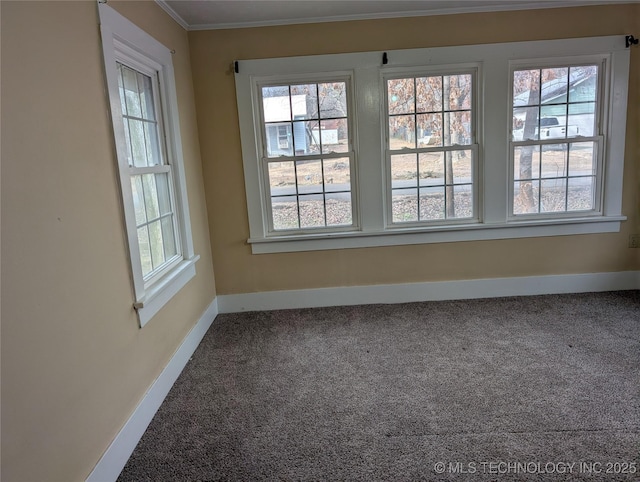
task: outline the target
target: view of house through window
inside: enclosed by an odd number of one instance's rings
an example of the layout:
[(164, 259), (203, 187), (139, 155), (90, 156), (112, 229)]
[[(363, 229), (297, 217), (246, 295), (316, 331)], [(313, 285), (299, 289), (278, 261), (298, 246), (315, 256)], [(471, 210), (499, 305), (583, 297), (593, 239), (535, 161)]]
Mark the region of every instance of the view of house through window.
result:
[(165, 162), (165, 156), (159, 138), (159, 121), (154, 78), (118, 62), (117, 66), (118, 80), (126, 145), (130, 174), (138, 242), (143, 276), (149, 278), (175, 260), (179, 259), (179, 239), (177, 232), (172, 196), (172, 183), (170, 166)]
[(474, 183), (475, 151), (472, 147), (473, 141), (473, 76), (470, 72), (461, 74), (387, 79), (386, 87), (388, 120), (388, 143), (391, 177), (392, 223), (441, 220), (457, 218), (470, 218), (474, 216)]
[(598, 65), (593, 65), (559, 67), (519, 70), (513, 71), (513, 94), (512, 98), (513, 118), (512, 142), (513, 168), (513, 215), (595, 210), (595, 202), (599, 144), (596, 128), (598, 124)]
[(353, 225), (352, 186), (353, 152), (350, 144), (347, 81), (267, 86), (260, 87), (264, 123), (263, 136), (265, 172), (268, 178), (272, 229), (277, 230), (293, 230), (324, 227), (349, 226)]

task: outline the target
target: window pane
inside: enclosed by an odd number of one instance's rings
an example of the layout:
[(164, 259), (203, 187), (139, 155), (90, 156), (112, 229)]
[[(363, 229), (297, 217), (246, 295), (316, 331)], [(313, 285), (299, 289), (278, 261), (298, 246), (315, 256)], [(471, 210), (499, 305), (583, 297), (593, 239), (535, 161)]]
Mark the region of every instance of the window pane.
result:
[(318, 99), (317, 84), (302, 84), (300, 85), (291, 85), (291, 91), (293, 110), (293, 119), (318, 119)]
[(144, 196), (147, 220), (152, 220), (158, 218), (160, 214), (157, 191), (154, 174), (146, 174), (142, 175), (142, 179)]
[(137, 72), (130, 68), (123, 65), (122, 68), (125, 96), (127, 108), (127, 115), (140, 118), (142, 115), (140, 93), (138, 82), (138, 77)]
[(300, 161), (296, 162), (296, 168), (298, 188), (298, 193), (322, 193), (323, 189), (323, 180), (322, 165), (320, 160), (313, 160), (311, 161)]
[(543, 145), (542, 148), (541, 164), (542, 162), (541, 177), (543, 178), (567, 176), (567, 152), (568, 144), (551, 144), (549, 145)]
[(457, 151), (452, 151), (448, 154), (452, 157), (453, 184), (464, 184), (471, 183), (473, 174), (472, 171), (472, 154), (471, 150), (461, 150)]
[(273, 226), (275, 230), (297, 229), (299, 227), (298, 218), (298, 213), (297, 198), (294, 196), (288, 196), (284, 197), (275, 197), (271, 198), (272, 208)]
[(164, 243), (164, 256), (166, 260), (168, 260), (177, 254), (177, 249), (175, 231), (173, 219), (173, 216), (169, 216), (162, 218), (161, 222), (162, 228), (162, 236)]
[(595, 158), (596, 143), (591, 142), (570, 143), (569, 162), (569, 176), (576, 176), (595, 175), (596, 171)]
[(389, 114), (406, 114), (415, 112), (415, 97), (414, 78), (409, 78), (407, 79), (392, 79), (387, 81), (388, 110)]
[(393, 116), (389, 118), (389, 127), (390, 147), (392, 150), (406, 148), (416, 148), (415, 135), (415, 117), (412, 115), (402, 115), (400, 116)]
[(339, 119), (337, 120), (333, 120), (321, 121), (320, 130), (321, 128), (320, 136), (322, 153), (339, 152), (346, 152), (349, 150), (348, 141), (348, 130), (347, 119)]
[(157, 132), (157, 125), (154, 123), (144, 122), (145, 148), (147, 159), (147, 165), (149, 166), (162, 164), (159, 148)]
[(293, 144), (292, 125), (289, 123), (283, 123), (281, 124), (266, 124), (265, 126), (267, 138), (267, 145), (268, 157), (289, 156), (293, 156)]
[(594, 135), (595, 127), (595, 103), (582, 103), (578, 104), (569, 104), (568, 135), (572, 137), (579, 135), (586, 137), (590, 137)]
[(541, 89), (541, 104), (558, 103), (567, 103), (568, 68), (564, 67), (562, 68), (556, 68), (542, 69), (541, 74), (541, 80), (542, 84)]
[(123, 118), (124, 133), (127, 152), (127, 162), (129, 166), (133, 166), (133, 161), (132, 146), (131, 142), (130, 133), (129, 121), (127, 118)]
[(121, 105), (122, 114), (123, 116), (127, 115), (126, 96), (124, 86), (124, 82), (123, 78), (124, 72), (124, 67), (121, 63), (117, 63), (117, 72), (119, 89), (119, 93)]
[(417, 112), (434, 112), (443, 110), (442, 99), (442, 77), (438, 76), (434, 77), (416, 78), (416, 87), (417, 97), (416, 102)]
[(447, 202), (453, 202), (454, 208), (454, 218), (471, 218), (473, 215), (473, 195), (471, 183), (466, 185), (457, 185), (453, 187), (454, 196), (453, 200), (447, 199)]
[(472, 82), (470, 74), (464, 74), (460, 75), (454, 75), (445, 77), (445, 85), (448, 78), (449, 86), (449, 91), (448, 110), (466, 110), (471, 108), (471, 98), (472, 94), (471, 89)]
[(540, 213), (551, 212), (562, 212), (566, 210), (566, 178), (559, 179), (547, 179), (541, 181), (540, 206)]
[(348, 191), (343, 193), (331, 193), (326, 195), (326, 211), (327, 225), (333, 226), (344, 225), (352, 225), (352, 214), (351, 195)]
[(142, 177), (143, 176), (137, 175), (131, 177), (132, 192), (134, 207), (136, 221), (136, 225), (139, 226), (145, 223), (147, 219), (143, 194)]
[(594, 202), (595, 182), (596, 178), (592, 176), (588, 177), (568, 178), (568, 204), (567, 209), (570, 211), (591, 210), (595, 208)]
[[(268, 170), (270, 189), (270, 196), (296, 195), (296, 178), (293, 160), (288, 162), (270, 162), (268, 165)], [(295, 217), (297, 218), (297, 213)]]
[(300, 228), (315, 227), (320, 227), (325, 226), (324, 207), (324, 203), (323, 194), (317, 195), (303, 195), (299, 196), (300, 222)]
[(417, 115), (417, 119), (418, 147), (433, 147), (442, 146), (442, 113), (436, 114), (421, 114)]
[(161, 222), (159, 220), (153, 222), (148, 225), (149, 231), (149, 237), (151, 252), (151, 256), (154, 270), (165, 262), (164, 251)]
[(417, 186), (417, 154), (403, 154), (399, 155), (391, 155), (391, 183), (393, 189), (412, 187)]
[(539, 181), (535, 180), (533, 181), (518, 181), (514, 182), (514, 214), (517, 214), (538, 213), (539, 198), (538, 200), (539, 192)]
[(428, 153), (419, 153), (419, 182), (421, 186), (444, 185), (444, 152), (428, 152)]
[(324, 83), (318, 84), (318, 92), (320, 112), (320, 118), (334, 118), (347, 117), (347, 107), (346, 86), (346, 82), (333, 82), (331, 83)]
[(539, 95), (540, 88), (539, 84), (540, 80), (540, 70), (536, 69), (534, 70), (519, 70), (514, 72), (513, 87), (513, 107), (538, 105), (540, 96)]
[(133, 165), (136, 167), (147, 167), (147, 161), (146, 144), (144, 130), (143, 121), (132, 119), (128, 120), (131, 146), (130, 148), (133, 159)]
[(534, 140), (538, 140), (538, 114), (539, 110), (538, 107), (524, 107), (522, 108), (517, 108), (513, 110), (513, 141)]
[[(336, 159), (328, 159), (323, 162), (325, 189), (326, 192), (346, 191), (351, 191), (350, 176), (350, 162), (349, 158), (340, 158)], [(350, 195), (349, 197), (349, 204), (350, 202)]]
[(418, 221), (418, 205), (416, 189), (396, 189), (392, 191), (392, 221), (395, 223)]
[(306, 155), (318, 153), (320, 152), (320, 141), (318, 129), (318, 121), (301, 121), (293, 123), (293, 136), (295, 148), (295, 155)]
[(150, 247), (148, 229), (146, 225), (142, 227), (138, 228), (138, 241), (141, 260), (141, 265), (143, 277), (144, 276), (148, 275), (153, 269), (151, 257), (151, 251)]
[(264, 117), (265, 122), (291, 121), (291, 106), (288, 86), (276, 86), (274, 87), (263, 87), (262, 90)]
[(160, 215), (168, 214), (172, 212), (169, 185), (169, 173), (159, 173), (155, 175)]
[(469, 111), (458, 112), (444, 113), (444, 121), (445, 127), (444, 131), (445, 139), (444, 145), (448, 146), (457, 144), (462, 145), (467, 145), (471, 144), (471, 116)]
[(443, 185), (439, 187), (420, 188), (420, 220), (437, 220), (445, 218), (445, 189)]
[(569, 102), (587, 102), (591, 101), (595, 102), (597, 95), (597, 73), (598, 67), (594, 65), (589, 66), (578, 66), (570, 68), (570, 78), (571, 86), (569, 96)]
[(523, 146), (514, 148), (514, 179), (525, 179), (540, 178), (540, 146)]
[[(541, 117), (539, 123), (539, 136), (540, 140), (544, 140), (556, 138), (566, 138), (566, 117), (563, 110), (562, 115), (553, 115), (556, 113), (555, 106), (548, 107), (544, 105), (541, 109)], [(562, 106), (564, 110), (566, 106)]]
[(141, 116), (142, 118), (155, 121), (156, 120), (154, 104), (152, 82), (150, 77), (144, 74), (138, 73), (138, 81), (141, 94)]

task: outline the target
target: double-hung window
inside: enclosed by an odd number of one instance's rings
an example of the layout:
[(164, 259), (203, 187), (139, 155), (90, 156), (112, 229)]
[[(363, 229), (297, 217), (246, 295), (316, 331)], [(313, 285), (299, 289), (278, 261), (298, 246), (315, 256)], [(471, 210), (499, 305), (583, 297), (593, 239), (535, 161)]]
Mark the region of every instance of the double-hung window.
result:
[(391, 191), (388, 217), (394, 225), (412, 223), (428, 223), (438, 221), (467, 221), (476, 217), (475, 184), (477, 161), (477, 145), (475, 141), (475, 72), (466, 72), (394, 77), (386, 78), (387, 160)]
[(600, 211), (602, 150), (603, 146), (601, 92), (602, 77), (599, 73), (604, 61), (597, 61), (547, 66), (533, 65), (517, 65), (511, 72), (512, 85), (511, 104), (513, 123), (510, 153), (512, 160), (512, 181), (511, 214), (515, 217), (548, 217), (552, 215), (572, 215)]
[(195, 263), (198, 258), (193, 252), (177, 113), (177, 107), (171, 53), (168, 49), (105, 4), (99, 4), (105, 68), (114, 134), (135, 298), (134, 304), (141, 327), (195, 275)]
[(260, 127), (261, 143), (261, 174), (264, 180), (267, 194), (265, 209), (269, 232), (277, 234), (353, 228), (355, 220), (352, 183), (354, 166), (354, 154), (350, 134), (351, 98), (349, 77), (333, 77), (320, 81), (312, 80), (258, 84), (257, 91), (260, 100), (262, 119)]
[(630, 52), (623, 36), (600, 37), (339, 54), (238, 61), (235, 76), (252, 252), (263, 253), (616, 232), (625, 218), (621, 210)]

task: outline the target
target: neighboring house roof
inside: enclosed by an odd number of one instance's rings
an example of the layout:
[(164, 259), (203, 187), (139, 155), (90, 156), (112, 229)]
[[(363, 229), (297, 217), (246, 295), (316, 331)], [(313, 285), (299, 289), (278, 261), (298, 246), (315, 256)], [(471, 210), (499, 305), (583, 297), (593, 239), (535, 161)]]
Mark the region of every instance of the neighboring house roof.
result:
[[(567, 81), (569, 85), (569, 90), (594, 77), (591, 71), (584, 69), (572, 69), (568, 80), (566, 75), (543, 83), (541, 89), (541, 104), (550, 103), (567, 93)], [(528, 104), (529, 101), (530, 89), (514, 97), (514, 106), (523, 106)]]

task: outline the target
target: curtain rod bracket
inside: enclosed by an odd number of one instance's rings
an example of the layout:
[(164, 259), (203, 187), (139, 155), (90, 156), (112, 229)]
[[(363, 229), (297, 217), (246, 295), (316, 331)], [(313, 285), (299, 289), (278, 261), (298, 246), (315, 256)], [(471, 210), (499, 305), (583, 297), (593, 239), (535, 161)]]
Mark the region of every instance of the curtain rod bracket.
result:
[(640, 40), (636, 38), (632, 35), (627, 35), (625, 38), (625, 40), (626, 48), (630, 48), (633, 45), (638, 45), (639, 41)]
[(388, 57), (387, 52), (384, 52), (382, 58), (382, 64), (384, 65), (388, 64)]
[(239, 63), (238, 61), (234, 61), (234, 69), (235, 73), (239, 73)]

